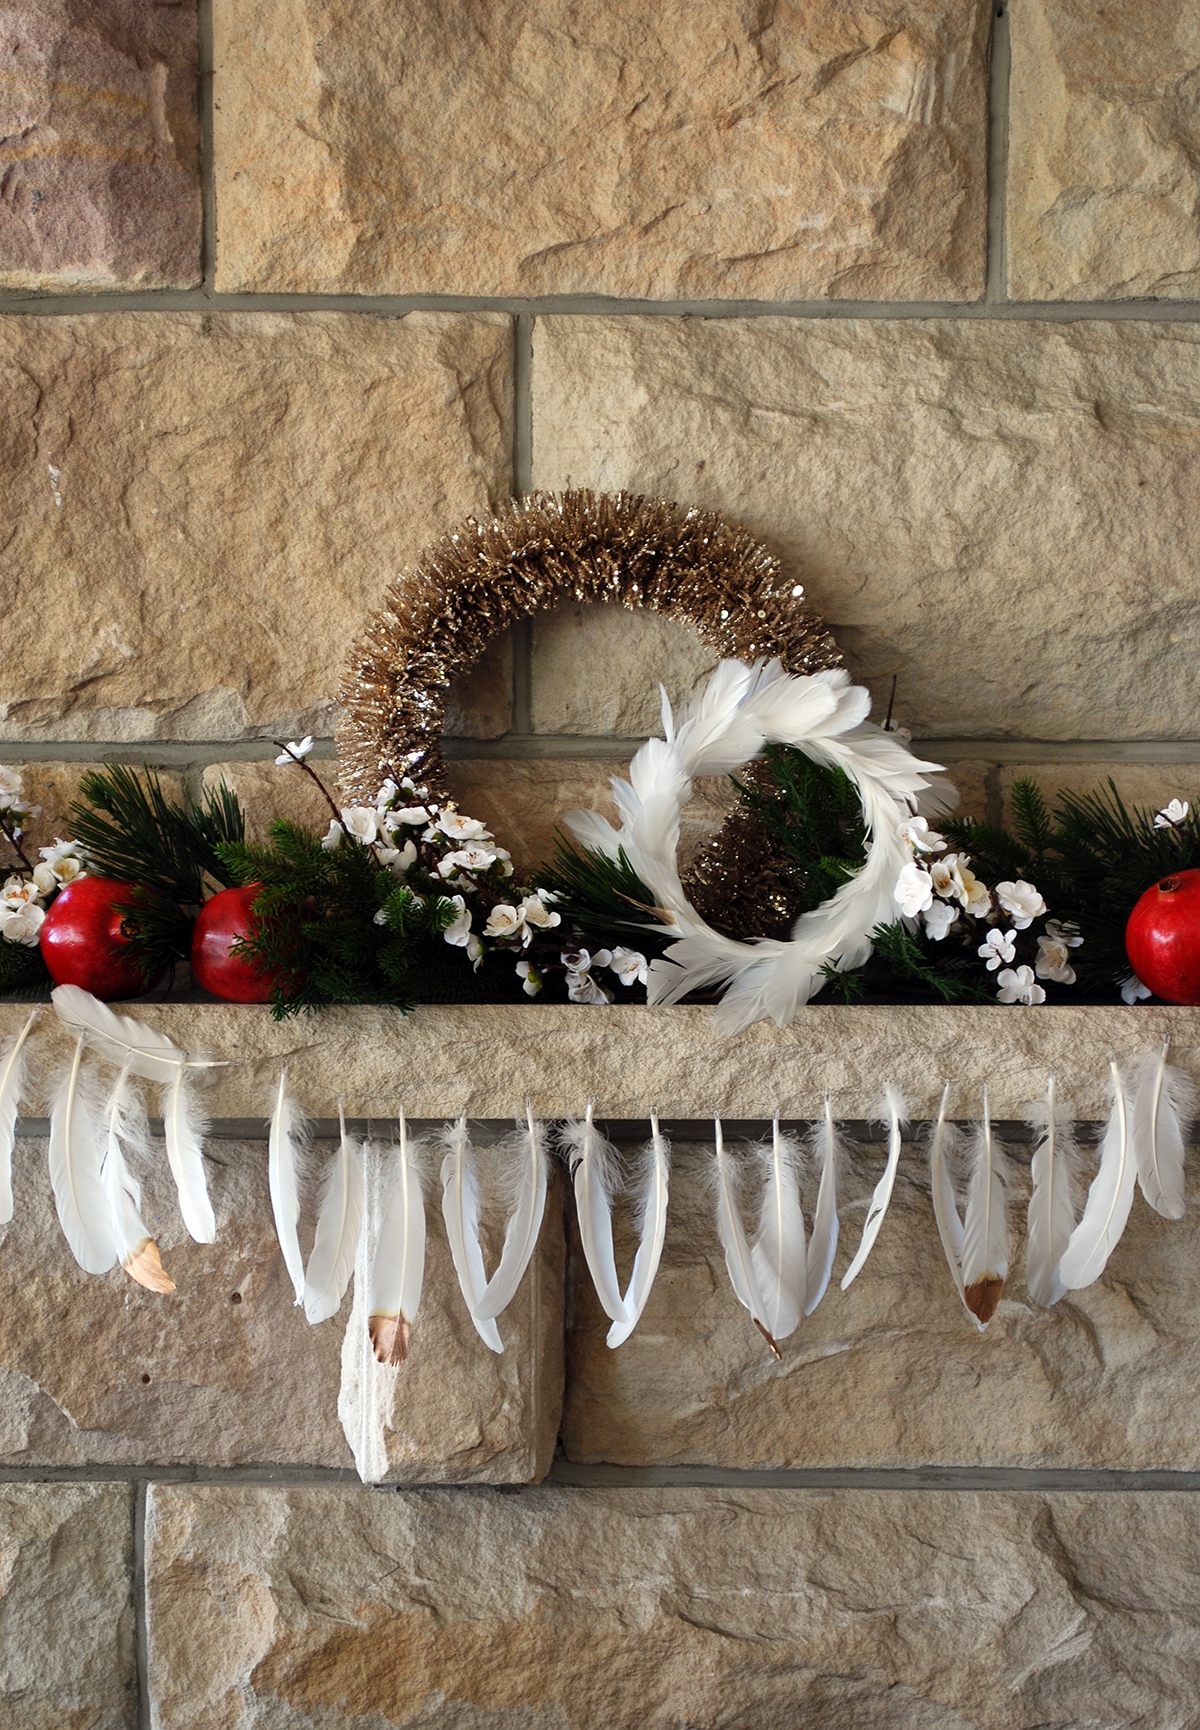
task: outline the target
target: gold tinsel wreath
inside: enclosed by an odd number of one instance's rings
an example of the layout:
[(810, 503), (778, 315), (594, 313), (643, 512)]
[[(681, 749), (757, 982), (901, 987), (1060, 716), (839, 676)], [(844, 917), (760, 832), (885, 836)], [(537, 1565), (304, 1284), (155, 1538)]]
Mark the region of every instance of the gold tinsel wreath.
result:
[[(341, 697), (347, 716), (338, 737), (343, 779), (351, 797), (372, 798), (386, 778), (409, 774), (431, 799), (450, 798), (441, 743), (449, 687), (478, 662), (489, 642), (510, 624), (570, 600), (646, 608), (691, 627), (718, 655), (747, 661), (776, 656), (793, 675), (840, 665), (843, 657), (820, 617), (803, 602), (803, 588), (782, 576), (779, 562), (758, 541), (717, 514), (644, 497), (575, 490), (558, 495), (539, 493), (505, 507), (490, 522), (471, 519), (428, 550), (413, 569), (393, 582), (379, 611), (352, 650)], [(687, 874), (688, 896), (706, 919), (733, 935), (786, 935), (794, 915), (793, 898), (774, 843), (758, 818), (740, 802)]]

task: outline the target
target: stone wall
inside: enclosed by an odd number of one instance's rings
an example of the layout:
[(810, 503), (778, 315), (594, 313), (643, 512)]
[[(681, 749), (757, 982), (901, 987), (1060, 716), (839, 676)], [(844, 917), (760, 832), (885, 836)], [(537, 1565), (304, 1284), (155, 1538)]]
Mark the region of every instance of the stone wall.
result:
[[(763, 537), (832, 626), (852, 668), (953, 771), (968, 811), (997, 820), (1021, 771), (1055, 789), (1113, 777), (1138, 801), (1195, 788), (1199, 646), (1200, 0), (1098, 8), (1079, 0), (464, 0), (6, 0), (0, 22), (0, 760), (27, 765), (52, 838), (89, 762), (145, 762), (193, 793), (222, 774), (266, 817), (319, 817), (303, 787), (274, 770), (272, 739), (313, 732), (330, 773), (344, 652), (393, 575), (455, 521), (534, 487), (628, 487), (722, 510)], [(390, 1448), (395, 1491), (358, 1490), (334, 1411), (341, 1323), (304, 1327), (272, 1244), (259, 1119), (220, 1119), (208, 1158), (219, 1241), (190, 1244), (166, 1194), (150, 1198), (180, 1289), (169, 1301), (78, 1273), (49, 1212), (42, 1120), (22, 1124), (16, 1219), (0, 1232), (0, 1716), (17, 1730), (417, 1724), (982, 1727), (1191, 1723), (1200, 1675), (1200, 1594), (1190, 1558), (1199, 1478), (1194, 1219), (1170, 1226), (1141, 1209), (1101, 1285), (1044, 1316), (1015, 1282), (986, 1337), (966, 1325), (941, 1264), (915, 1154), (868, 1272), (769, 1361), (729, 1291), (702, 1194), (700, 1150), (681, 1146), (664, 1265), (640, 1332), (609, 1354), (557, 1191), (534, 1268), (493, 1358), (473, 1336), (435, 1229), (425, 1311)], [(594, 804), (657, 716), (657, 681), (683, 696), (711, 663), (682, 627), (568, 605), (501, 640), (452, 697), (448, 752), (459, 800), (533, 864), (565, 808)], [(850, 1175), (845, 1230), (853, 1238), (872, 1183), (869, 1159)], [(714, 788), (690, 817), (693, 839), (713, 827), (724, 795)]]

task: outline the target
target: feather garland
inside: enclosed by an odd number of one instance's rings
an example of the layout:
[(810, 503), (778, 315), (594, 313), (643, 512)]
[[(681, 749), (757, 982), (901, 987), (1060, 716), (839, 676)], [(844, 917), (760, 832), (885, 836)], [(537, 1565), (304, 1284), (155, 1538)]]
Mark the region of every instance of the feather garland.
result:
[(135, 1158), (148, 1160), (150, 1148), (149, 1128), (143, 1100), (131, 1081), (131, 1065), (127, 1059), (115, 1083), (105, 1113), (105, 1147), (101, 1167), (101, 1179), (110, 1210), (118, 1260), (129, 1277), (150, 1291), (165, 1294), (177, 1289), (163, 1268), (158, 1249), (141, 1216), (141, 1190), (127, 1163), (124, 1150), (128, 1147)]
[(1131, 1153), (1129, 1129), (1129, 1104), (1122, 1076), (1114, 1059), (1110, 1064), (1110, 1090), (1113, 1104), (1100, 1148), (1099, 1167), (1089, 1189), (1082, 1215), (1071, 1236), (1059, 1266), (1059, 1276), (1066, 1290), (1082, 1289), (1098, 1280), (1125, 1227), (1132, 1204), (1136, 1178), (1136, 1165)]
[(76, 1261), (85, 1272), (101, 1275), (113, 1267), (119, 1258), (109, 1203), (101, 1177), (101, 1124), (94, 1082), (81, 1070), (86, 1038), (79, 1036), (71, 1066), (60, 1082), (51, 1107), (48, 1150), (50, 1175), (60, 1225)]
[(992, 1132), (987, 1088), (983, 1092), (983, 1115), (973, 1134), (972, 1172), (967, 1196), (961, 1266), (963, 1300), (981, 1332), (987, 1327), (1000, 1302), (1008, 1272), (1008, 1247), (1006, 1162)]
[[(354, 1262), (354, 1296), (343, 1340), (337, 1412), (361, 1481), (378, 1484), (386, 1475), (389, 1467), (386, 1434), (392, 1423), (400, 1357), (390, 1356), (380, 1362), (367, 1311), (373, 1307), (376, 1278), (382, 1260), (390, 1271), (395, 1265), (387, 1245), (388, 1217), (404, 1177), (403, 1164), (386, 1202), (383, 1158), (369, 1142), (363, 1147), (364, 1193), (363, 1219)], [(406, 1154), (410, 1160), (414, 1150), (409, 1146), (401, 1113), (401, 1132)], [(424, 1254), (424, 1208), (420, 1205), (421, 1232), (420, 1261)]]
[(1031, 1192), (1028, 1207), (1028, 1231), (1026, 1253), (1026, 1285), (1033, 1302), (1042, 1307), (1053, 1307), (1066, 1293), (1058, 1268), (1077, 1221), (1077, 1187), (1080, 1159), (1070, 1108), (1057, 1102), (1054, 1076), (1048, 1077), (1046, 1101), (1029, 1107), (1026, 1119), (1037, 1134), (1031, 1161)]
[(583, 1121), (569, 1120), (561, 1126), (559, 1134), (572, 1176), (583, 1252), (600, 1304), (612, 1322), (624, 1323), (629, 1317), (618, 1281), (612, 1235), (612, 1202), (620, 1183), (618, 1155), (610, 1143), (593, 1126), (593, 1102), (589, 1100)]
[[(208, 1191), (203, 1162), (203, 1143), (208, 1124), (191, 1083), (189, 1066), (181, 1063), (175, 1067), (173, 1077), (162, 1090), (161, 1101), (166, 1152), (169, 1166), (175, 1181), (181, 1214), (186, 1228), (194, 1241), (208, 1244), (215, 1240), (216, 1222)], [(130, 1067), (137, 1067), (134, 1058)]]
[(161, 1085), (169, 1083), (180, 1065), (198, 1069), (228, 1067), (228, 1060), (193, 1059), (168, 1037), (129, 1017), (119, 1015), (106, 1004), (78, 986), (61, 984), (51, 992), (51, 1000), (61, 1021), (72, 1032), (86, 1037), (93, 1049), (119, 1069), (128, 1062), (132, 1073)]
[(19, 1107), (27, 1069), (26, 1041), (38, 1015), (36, 1007), (30, 1014), (20, 1032), (0, 1045), (0, 1225), (12, 1220), (14, 1208), (12, 1181), (12, 1160)]
[(632, 1186), (635, 1200), (634, 1226), (639, 1239), (629, 1283), (623, 1298), (627, 1316), (623, 1321), (613, 1321), (605, 1340), (610, 1350), (618, 1347), (632, 1334), (643, 1312), (659, 1267), (665, 1236), (669, 1190), (670, 1150), (668, 1140), (660, 1131), (657, 1112), (650, 1111), (651, 1137), (640, 1155)]
[(803, 1164), (801, 1150), (795, 1139), (781, 1133), (777, 1113), (773, 1120), (771, 1143), (758, 1150), (763, 1172), (763, 1189), (758, 1229), (751, 1245), (751, 1260), (758, 1289), (764, 1301), (767, 1332), (777, 1342), (787, 1338), (799, 1324), (805, 1304), (807, 1285), (807, 1248), (799, 1185)]
[(1184, 1159), (1195, 1112), (1196, 1090), (1190, 1076), (1166, 1063), (1171, 1042), (1168, 1036), (1159, 1054), (1147, 1053), (1137, 1067), (1131, 1131), (1139, 1184), (1146, 1200), (1161, 1216), (1174, 1221), (1184, 1216)]
[(953, 1168), (959, 1151), (957, 1129), (946, 1117), (950, 1083), (945, 1082), (938, 1115), (929, 1139), (930, 1182), (934, 1212), (940, 1241), (960, 1299), (965, 1303), (962, 1268), (964, 1231)]
[(375, 1357), (380, 1363), (397, 1366), (405, 1361), (423, 1287), (426, 1245), (424, 1146), (409, 1137), (403, 1107), (399, 1114), (399, 1141), (388, 1158), (395, 1175), (385, 1202), (378, 1207), (372, 1187), (372, 1172), (381, 1166), (377, 1155), (367, 1150), (367, 1203), (365, 1232), (371, 1235), (368, 1330)]
[(477, 1333), (490, 1350), (500, 1354), (504, 1349), (495, 1319), (480, 1317), (478, 1310), (487, 1282), (480, 1236), (478, 1171), (465, 1114), (452, 1125), (445, 1125), (440, 1136), (445, 1152), (441, 1170), (443, 1219), (460, 1288)]
[(296, 1305), (304, 1302), (305, 1278), (298, 1233), (300, 1210), (300, 1159), (308, 1144), (308, 1128), (301, 1112), (287, 1091), (287, 1067), (280, 1072), (275, 1104), (269, 1124), (268, 1157), (269, 1190), (277, 1238), (286, 1268), (293, 1285)]
[(544, 1127), (534, 1121), (531, 1105), (527, 1100), (525, 1129), (501, 1148), (502, 1173), (515, 1183), (500, 1260), (480, 1299), (477, 1315), (484, 1320), (496, 1318), (507, 1308), (515, 1295), (536, 1248), (545, 1210), (549, 1165)]
[(313, 1246), (305, 1278), (304, 1307), (310, 1326), (331, 1318), (339, 1308), (353, 1272), (362, 1228), (364, 1188), (362, 1147), (347, 1133), (343, 1101), (338, 1099), (340, 1140), (330, 1171), (324, 1200), (319, 1212)]
[(718, 1117), (714, 1122), (714, 1167), (716, 1186), (716, 1219), (718, 1234), (725, 1253), (726, 1266), (735, 1295), (748, 1312), (777, 1360), (781, 1354), (768, 1326), (766, 1306), (759, 1287), (738, 1204), (739, 1171), (725, 1148), (721, 1123)]
[(888, 1155), (884, 1170), (872, 1196), (858, 1249), (841, 1282), (841, 1290), (847, 1290), (863, 1267), (879, 1234), (893, 1191), (902, 1146), (902, 1126), (906, 1119), (906, 1108), (900, 1095), (892, 1083), (885, 1083), (882, 1112), (887, 1114), (889, 1129)]
[(813, 1153), (821, 1159), (821, 1176), (807, 1256), (807, 1275), (804, 1308), (806, 1318), (815, 1311), (828, 1288), (839, 1239), (839, 1223), (836, 1194), (837, 1170), (844, 1153), (844, 1146), (835, 1128), (830, 1101), (826, 1095), (822, 1122), (812, 1132)]

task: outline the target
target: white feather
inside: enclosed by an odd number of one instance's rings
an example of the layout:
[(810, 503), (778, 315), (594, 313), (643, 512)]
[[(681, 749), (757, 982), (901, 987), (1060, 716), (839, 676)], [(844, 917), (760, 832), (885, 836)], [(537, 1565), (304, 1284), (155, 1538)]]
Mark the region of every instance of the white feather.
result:
[(1076, 1223), (1079, 1156), (1070, 1109), (1057, 1103), (1054, 1076), (1048, 1077), (1046, 1102), (1029, 1107), (1026, 1118), (1038, 1135), (1032, 1154), (1026, 1261), (1026, 1283), (1031, 1299), (1041, 1307), (1052, 1307), (1066, 1292), (1058, 1268)]
[(58, 1086), (51, 1108), (49, 1131), (49, 1169), (59, 1221), (73, 1256), (86, 1273), (101, 1274), (114, 1267), (118, 1258), (116, 1237), (101, 1176), (102, 1130), (93, 1081), (81, 1070), (85, 1042), (82, 1036), (78, 1039), (72, 1063)]
[(669, 1145), (659, 1128), (657, 1113), (651, 1112), (651, 1139), (642, 1152), (633, 1185), (635, 1201), (635, 1226), (639, 1239), (629, 1283), (623, 1298), (626, 1311), (625, 1321), (613, 1321), (605, 1341), (611, 1350), (617, 1348), (632, 1334), (643, 1312), (657, 1273), (664, 1243), (667, 1217), (670, 1154)]
[(956, 1127), (947, 1121), (946, 1113), (950, 1086), (948, 1081), (944, 1086), (938, 1117), (931, 1133), (929, 1144), (931, 1194), (940, 1241), (959, 1296), (963, 1298), (962, 1264), (964, 1233), (953, 1169), (958, 1152)]
[(354, 1269), (362, 1225), (364, 1184), (361, 1146), (347, 1134), (343, 1103), (339, 1100), (340, 1143), (332, 1162), (325, 1197), (318, 1216), (314, 1242), (305, 1278), (304, 1305), (308, 1322), (314, 1326), (333, 1316), (340, 1306)]
[(841, 1290), (847, 1290), (861, 1270), (879, 1234), (892, 1194), (899, 1162), (902, 1140), (902, 1124), (907, 1116), (904, 1102), (892, 1084), (886, 1083), (884, 1089), (882, 1110), (887, 1114), (889, 1126), (888, 1155), (884, 1170), (872, 1196), (858, 1249), (841, 1282)]
[[(371, 1181), (367, 1181), (368, 1217), (373, 1246), (370, 1264), (370, 1296), (367, 1324), (375, 1354), (379, 1361), (398, 1365), (405, 1360), (412, 1325), (415, 1321), (423, 1287), (426, 1246), (423, 1146), (409, 1137), (403, 1109), (399, 1118), (399, 1142), (387, 1158), (394, 1176), (385, 1202), (373, 1212)], [(367, 1159), (368, 1175), (380, 1164), (378, 1156), (368, 1149)]]
[(992, 1132), (987, 1092), (984, 1088), (982, 1121), (975, 1127), (972, 1151), (972, 1170), (965, 1213), (961, 1267), (964, 1303), (981, 1332), (986, 1328), (1000, 1300), (1008, 1270), (1008, 1244), (1006, 1162)]
[(149, 1129), (143, 1100), (130, 1081), (131, 1068), (128, 1062), (121, 1069), (105, 1110), (105, 1144), (101, 1166), (101, 1179), (110, 1210), (118, 1261), (130, 1277), (147, 1289), (165, 1294), (176, 1289), (163, 1270), (157, 1247), (141, 1216), (141, 1188), (125, 1160), (126, 1147), (139, 1162), (147, 1162), (150, 1150)]
[(1138, 1065), (1130, 1131), (1141, 1190), (1149, 1205), (1164, 1217), (1176, 1221), (1184, 1214), (1184, 1160), (1196, 1104), (1196, 1091), (1190, 1076), (1167, 1064), (1169, 1037), (1159, 1053), (1148, 1052)]
[(465, 1114), (453, 1125), (446, 1125), (440, 1136), (446, 1150), (441, 1169), (443, 1219), (460, 1288), (477, 1333), (489, 1349), (499, 1354), (504, 1348), (495, 1319), (480, 1318), (478, 1308), (487, 1284), (480, 1234), (478, 1176)]
[(1112, 1108), (1101, 1144), (1099, 1167), (1089, 1189), (1083, 1213), (1070, 1238), (1059, 1267), (1059, 1276), (1066, 1290), (1079, 1290), (1095, 1282), (1100, 1276), (1127, 1223), (1136, 1183), (1136, 1166), (1129, 1144), (1129, 1106), (1123, 1080), (1115, 1061), (1110, 1064)]
[(559, 1136), (572, 1176), (583, 1253), (600, 1302), (611, 1321), (622, 1322), (628, 1319), (616, 1272), (612, 1227), (612, 1201), (620, 1183), (618, 1153), (594, 1126), (593, 1103), (589, 1100), (583, 1121), (569, 1120), (560, 1126)]
[(296, 1305), (304, 1301), (305, 1278), (298, 1234), (300, 1211), (300, 1182), (299, 1163), (302, 1151), (307, 1146), (308, 1130), (300, 1110), (286, 1091), (287, 1071), (285, 1067), (280, 1074), (275, 1104), (269, 1126), (269, 1189), (277, 1237), (286, 1268), (293, 1285)]
[[(216, 1222), (208, 1192), (203, 1162), (203, 1142), (208, 1125), (194, 1092), (189, 1068), (181, 1064), (175, 1067), (173, 1077), (162, 1090), (161, 1101), (166, 1152), (170, 1169), (175, 1180), (182, 1217), (190, 1236), (197, 1242), (210, 1243), (215, 1240)], [(131, 1059), (130, 1067), (137, 1073), (137, 1059)]]
[(751, 1260), (757, 1285), (765, 1303), (767, 1331), (776, 1342), (788, 1337), (798, 1325), (804, 1310), (807, 1286), (807, 1250), (799, 1184), (802, 1166), (801, 1150), (794, 1139), (781, 1133), (777, 1115), (773, 1121), (771, 1142), (759, 1151), (764, 1180), (758, 1230), (751, 1245)]
[(170, 1083), (180, 1065), (203, 1069), (228, 1066), (226, 1061), (193, 1059), (168, 1037), (127, 1016), (121, 1016), (91, 994), (76, 985), (60, 985), (51, 992), (51, 1000), (60, 1019), (76, 1036), (84, 1035), (95, 1052), (119, 1068), (128, 1063), (132, 1073), (159, 1084)]
[(372, 1285), (384, 1240), (386, 1214), (383, 1163), (377, 1150), (369, 1144), (364, 1148), (364, 1199), (363, 1222), (354, 1264), (354, 1296), (342, 1344), (340, 1383), (336, 1410), (362, 1482), (379, 1483), (389, 1469), (386, 1434), (392, 1423), (399, 1364), (377, 1362), (369, 1326), (367, 1294)]
[(813, 1130), (813, 1152), (821, 1160), (821, 1176), (807, 1256), (807, 1275), (804, 1310), (805, 1317), (813, 1313), (823, 1297), (830, 1281), (839, 1238), (839, 1224), (836, 1193), (837, 1171), (843, 1150), (833, 1119), (830, 1099), (826, 1097), (822, 1123)]
[(26, 1072), (26, 1042), (38, 1014), (36, 1007), (30, 1014), (20, 1032), (0, 1045), (0, 1224), (9, 1222), (13, 1218), (12, 1162), (19, 1105)]
[(717, 1231), (725, 1254), (726, 1267), (736, 1298), (748, 1311), (776, 1357), (781, 1355), (769, 1330), (766, 1307), (756, 1276), (738, 1202), (739, 1171), (725, 1148), (720, 1120), (714, 1119), (714, 1165)]
[(536, 1248), (545, 1210), (548, 1175), (548, 1162), (545, 1129), (535, 1122), (527, 1101), (525, 1129), (501, 1148), (504, 1171), (515, 1191), (509, 1211), (504, 1242), (499, 1262), (481, 1297), (478, 1310), (479, 1317), (484, 1320), (496, 1317), (508, 1307), (515, 1295)]

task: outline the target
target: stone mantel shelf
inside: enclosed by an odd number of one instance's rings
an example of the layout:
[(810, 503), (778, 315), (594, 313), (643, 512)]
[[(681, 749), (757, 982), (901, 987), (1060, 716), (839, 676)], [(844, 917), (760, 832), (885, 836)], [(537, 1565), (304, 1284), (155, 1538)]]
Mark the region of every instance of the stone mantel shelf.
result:
[[(116, 1005), (189, 1048), (237, 1060), (204, 1083), (204, 1105), (213, 1119), (265, 1118), (282, 1063), (301, 1106), (314, 1117), (329, 1119), (339, 1094), (352, 1117), (392, 1117), (401, 1103), (411, 1118), (443, 1117), (463, 1111), (480, 1118), (510, 1118), (529, 1096), (536, 1114), (549, 1118), (577, 1114), (591, 1097), (601, 1118), (642, 1119), (653, 1106), (665, 1118), (766, 1118), (777, 1108), (786, 1118), (818, 1117), (828, 1089), (836, 1116), (859, 1119), (870, 1114), (885, 1078), (902, 1088), (914, 1120), (935, 1116), (944, 1079), (953, 1081), (951, 1112), (959, 1117), (977, 1113), (985, 1083), (996, 1119), (1020, 1118), (1028, 1101), (1043, 1095), (1049, 1069), (1081, 1120), (1104, 1117), (1109, 1056), (1126, 1063), (1171, 1034), (1173, 1060), (1200, 1079), (1200, 1010), (1187, 1007), (806, 1006), (786, 1029), (762, 1023), (731, 1039), (717, 1033), (711, 1007), (648, 1008), (559, 1005), (422, 1006), (407, 1017), (387, 1006), (337, 1007), (278, 1024), (264, 1008), (204, 1001)], [(68, 1036), (47, 1004), (35, 1039), (52, 1068), (70, 1052)], [(0, 1038), (22, 1026), (29, 1006), (0, 1003)]]

